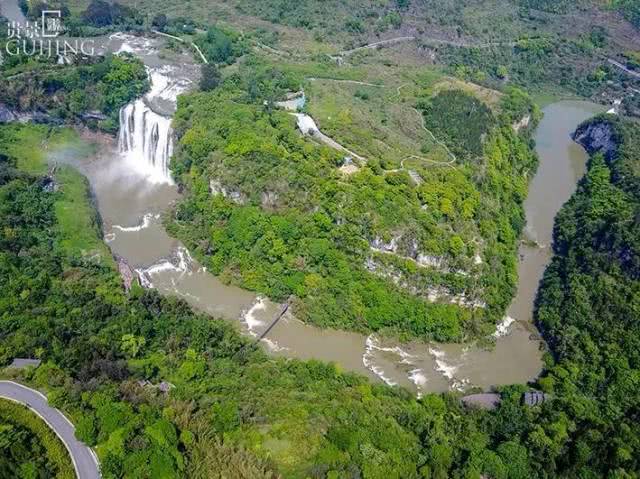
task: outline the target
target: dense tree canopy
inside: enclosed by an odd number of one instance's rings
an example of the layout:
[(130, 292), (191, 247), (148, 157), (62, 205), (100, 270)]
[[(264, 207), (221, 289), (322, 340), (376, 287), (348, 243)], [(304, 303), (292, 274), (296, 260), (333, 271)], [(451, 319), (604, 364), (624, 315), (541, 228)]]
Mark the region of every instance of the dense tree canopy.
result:
[[(449, 340), (487, 332), (501, 319), (513, 293), (516, 241), (523, 224), (522, 202), (526, 193), (526, 171), (536, 167), (525, 131), (521, 136), (512, 131), (510, 116), (533, 114), (532, 103), (523, 92), (515, 90), (505, 97), (501, 125), (485, 105), (465, 92), (443, 92), (417, 106), (426, 108), (427, 125), (452, 144), (464, 137), (466, 141), (454, 166), (447, 157), (448, 167), (426, 162), (415, 168), (422, 179), (417, 185), (405, 171), (387, 171), (373, 158), (355, 174), (346, 176), (338, 169), (345, 156), (332, 149), (316, 146), (298, 136), (290, 114), (273, 110), (269, 103), (297, 85), (290, 72), (249, 59), (215, 91), (181, 96), (174, 123), (181, 142), (172, 167), (189, 192), (177, 208), (170, 230), (183, 239), (216, 275), (281, 301), (293, 295), (297, 317), (320, 325), (365, 331), (388, 329), (426, 338)], [(482, 121), (478, 131), (464, 133), (470, 116)], [(442, 300), (434, 302), (428, 299), (436, 291), (444, 291)], [(450, 298), (467, 297), (462, 307)], [(486, 264), (477, 265), (476, 254), (485, 258)]]
[(73, 479), (76, 475), (68, 452), (52, 430), (39, 418), (25, 407), (0, 398), (0, 477), (23, 479), (41, 478), (46, 479)]
[[(117, 131), (119, 109), (133, 99), (142, 95), (149, 87), (147, 75), (142, 62), (127, 54), (88, 59), (68, 68), (60, 68), (51, 60), (43, 60), (39, 58), (20, 56), (11, 57), (1, 68), (8, 79), (3, 81), (3, 87), (0, 91), (0, 104), (19, 112), (31, 113), (38, 112), (52, 122), (77, 122), (82, 120), (96, 124), (104, 130), (112, 132)], [(95, 115), (88, 120), (87, 114)]]
[[(428, 395), (417, 401), (401, 389), (369, 384), (365, 379), (338, 371), (334, 365), (267, 358), (224, 322), (192, 313), (184, 303), (136, 288), (126, 297), (113, 270), (78, 258), (71, 263), (59, 245), (64, 230), (55, 227), (54, 205), (61, 193), (44, 193), (41, 181), (16, 170), (14, 160), (3, 155), (0, 165), (0, 361), (5, 364), (14, 356), (38, 356), (46, 362), (36, 372), (23, 372), (21, 378), (49, 391), (50, 401), (73, 417), (80, 438), (98, 449), (105, 477), (210, 477), (212, 469), (230, 477), (356, 477), (373, 478), (490, 477), (501, 479), (540, 477), (632, 477), (638, 469), (638, 317), (634, 302), (637, 235), (633, 233), (639, 204), (637, 125), (613, 122), (621, 147), (613, 157), (594, 156), (579, 191), (561, 213), (556, 230), (556, 256), (541, 290), (537, 315), (554, 354), (538, 386), (552, 395), (552, 400), (534, 409), (520, 404), (523, 387), (503, 388), (501, 405), (493, 412), (463, 410), (454, 396)], [(167, 395), (156, 387), (163, 380), (175, 385)]]
[[(43, 359), (40, 369), (8, 373), (48, 392), (50, 402), (73, 418), (79, 438), (97, 449), (105, 478), (438, 478), (635, 478), (640, 470), (640, 326), (639, 299), (640, 135), (637, 123), (602, 117), (580, 129), (599, 128), (613, 141), (605, 151), (593, 150), (587, 174), (556, 220), (553, 262), (546, 273), (537, 301), (536, 320), (549, 343), (545, 371), (532, 387), (546, 391), (550, 400), (535, 408), (522, 405), (523, 384), (500, 389), (502, 403), (493, 412), (462, 408), (457, 394), (426, 395), (418, 400), (401, 388), (371, 383), (332, 364), (271, 358), (226, 322), (193, 312), (184, 302), (135, 286), (127, 295), (110, 260), (97, 261), (80, 252), (96, 248), (106, 251), (84, 179), (68, 168), (55, 173), (69, 187), (52, 192), (39, 151), (72, 134), (51, 126), (0, 125), (0, 367), (18, 355)], [(349, 176), (340, 171), (345, 155), (297, 135), (293, 116), (274, 108), (274, 103), (307, 80), (284, 63), (275, 67), (248, 53), (248, 38), (217, 26), (197, 33), (193, 19), (155, 17), (154, 26), (170, 32), (191, 34), (208, 59), (221, 67), (245, 58), (218, 77), (216, 66), (204, 66), (203, 91), (181, 96), (174, 125), (180, 142), (172, 166), (185, 194), (166, 226), (220, 278), (281, 300), (292, 298), (296, 316), (319, 325), (452, 341), (487, 335), (502, 316), (514, 293), (517, 242), (524, 223), (522, 204), (535, 162), (529, 130), (516, 132), (513, 125), (526, 116), (538, 119), (530, 98), (521, 90), (507, 88), (496, 106), (460, 90), (422, 91), (415, 105), (435, 142), (442, 141), (452, 152), (437, 166), (432, 159), (406, 168), (370, 158)], [(110, 56), (93, 63), (60, 68), (28, 58), (12, 58), (1, 66), (7, 87), (0, 92), (0, 101), (22, 111), (39, 108), (50, 117), (74, 121), (93, 109), (108, 114), (102, 128), (115, 131), (117, 109), (149, 88), (142, 64), (128, 57)], [(601, 53), (608, 36), (596, 28), (577, 39), (565, 40), (553, 35), (521, 36), (516, 43), (487, 48), (444, 46), (437, 53), (459, 77), (497, 86), (510, 82), (540, 86), (555, 82), (581, 95), (596, 92), (613, 74), (607, 67), (587, 72), (562, 64)], [(418, 3), (401, 1), (363, 3), (333, 2), (326, 17), (316, 15), (317, 2), (264, 1), (239, 3), (240, 8), (280, 23), (356, 36), (399, 28)], [(0, 476), (40, 478), (65, 467), (21, 416), (0, 406)], [(115, 24), (127, 29), (142, 22), (137, 12), (114, 3), (93, 0), (83, 14), (99, 33)], [(459, 36), (481, 27), (465, 23), (458, 5), (475, 6), (472, 0), (456, 3), (426, 0), (423, 6), (445, 5), (424, 17), (440, 26), (457, 25)], [(516, 0), (519, 15), (570, 13), (571, 1)], [(636, 2), (621, 0), (609, 3), (637, 23)], [(63, 202), (73, 202), (75, 219), (59, 214)], [(365, 103), (371, 94), (362, 89), (354, 96)], [(447, 295), (431, 301), (434, 290)]]

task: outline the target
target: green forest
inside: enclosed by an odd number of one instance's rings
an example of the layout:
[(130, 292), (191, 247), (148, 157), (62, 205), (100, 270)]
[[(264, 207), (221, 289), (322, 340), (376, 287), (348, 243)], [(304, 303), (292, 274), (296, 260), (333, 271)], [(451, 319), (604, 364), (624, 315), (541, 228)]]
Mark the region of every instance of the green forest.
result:
[[(164, 228), (220, 280), (289, 304), (295, 317), (312, 325), (411, 340), (494, 345), (493, 336), (516, 292), (518, 255), (525, 224), (523, 203), (537, 163), (533, 133), (542, 116), (537, 103), (567, 97), (592, 98), (604, 103), (623, 98), (620, 112), (638, 116), (640, 53), (634, 36), (640, 27), (640, 7), (637, 1), (460, 0), (300, 1), (51, 0), (20, 2), (25, 15), (35, 21), (45, 8), (60, 8), (69, 35), (103, 35), (120, 30), (142, 35), (156, 29), (198, 46), (209, 63), (203, 65), (199, 88), (180, 95), (173, 123), (175, 148), (170, 167), (181, 196), (163, 217)], [(82, 136), (96, 130), (115, 137), (121, 108), (151, 88), (143, 62), (127, 53), (77, 59), (71, 64), (21, 55), (0, 60), (0, 113), (13, 117), (0, 125), (0, 375), (41, 391), (75, 424), (77, 438), (96, 450), (103, 479), (199, 478), (296, 479), (637, 479), (640, 469), (640, 123), (626, 116), (602, 115), (581, 124), (574, 137), (590, 154), (585, 176), (555, 219), (551, 260), (537, 294), (533, 319), (546, 344), (541, 375), (529, 383), (495, 387), (501, 401), (491, 410), (463, 406), (462, 396), (480, 389), (416, 396), (405, 388), (372, 381), (337, 364), (273, 356), (228, 321), (195, 311), (182, 299), (134, 284), (126, 291), (111, 252), (88, 180), (70, 166), (47, 163), (58, 154), (91, 157), (97, 148)], [(0, 477), (26, 479), (75, 478), (69, 454), (51, 430), (25, 407), (0, 399)], [(276, 104), (298, 90), (305, 92), (305, 103), (296, 113), (313, 115), (324, 132), (362, 157), (326, 145), (315, 135), (301, 136), (294, 115)], [(401, 35), (411, 39), (390, 49), (342, 50)], [(41, 359), (39, 368), (5, 369), (15, 357)], [(525, 405), (522, 393), (533, 390), (546, 394), (543, 405)], [(179, 41), (167, 40), (160, 59), (180, 50)], [(620, 61), (629, 74), (606, 59)]]
[[(264, 99), (277, 98), (295, 83), (295, 76), (285, 68), (268, 67), (251, 58), (241, 63), (238, 73), (228, 76), (218, 89), (181, 96), (173, 124), (181, 143), (171, 166), (186, 192), (167, 228), (184, 241), (212, 272), (226, 281), (263, 293), (280, 302), (292, 296), (296, 317), (321, 326), (366, 331), (384, 330), (426, 338), (453, 340), (488, 333), (502, 317), (515, 288), (515, 247), (523, 222), (522, 202), (526, 194), (526, 172), (534, 170), (536, 161), (529, 144), (528, 130), (518, 136), (511, 127), (512, 119), (537, 113), (529, 97), (517, 89), (504, 96), (498, 116), (469, 94), (457, 90), (423, 98), (416, 107), (424, 109), (425, 121), (438, 135), (447, 128), (451, 146), (463, 139), (459, 165), (423, 163), (416, 167), (424, 181), (416, 186), (407, 173), (386, 170), (374, 159), (348, 178), (337, 169), (344, 160), (336, 151), (301, 139), (295, 130), (293, 116), (263, 104)], [(469, 300), (487, 303), (486, 308), (427, 301), (428, 288), (442, 286), (452, 295), (465, 295)], [(374, 245), (397, 240), (399, 249), (392, 255), (376, 252)], [(439, 269), (419, 264), (420, 254), (429, 255), (448, 265)], [(478, 131), (465, 129), (474, 110), (481, 126)], [(388, 277), (401, 274), (407, 286), (394, 284)], [(474, 257), (482, 253), (487, 266), (474, 265)], [(473, 274), (459, 274), (455, 270), (474, 270)], [(377, 263), (376, 272), (365, 264)], [(423, 288), (417, 296), (411, 288)], [(226, 191), (215, 195), (214, 188)]]
[(128, 55), (111, 55), (85, 58), (79, 65), (67, 66), (57, 65), (53, 59), (42, 59), (21, 55), (9, 57), (0, 67), (0, 80), (3, 86), (0, 92), (0, 104), (19, 113), (30, 114), (39, 122), (70, 123), (81, 123), (113, 133), (118, 131), (118, 114), (121, 107), (146, 92), (149, 87), (147, 75), (142, 62)]
[(596, 457), (609, 466), (638, 470), (637, 449), (640, 444), (640, 432), (638, 419), (640, 368), (638, 349), (640, 319), (637, 308), (640, 289), (637, 265), (638, 243), (637, 216), (640, 211), (640, 180), (639, 176), (640, 148), (637, 123), (607, 118), (597, 118), (579, 128), (578, 133), (593, 126), (610, 133), (618, 146), (608, 151), (593, 150), (588, 173), (579, 185), (578, 191), (558, 215), (555, 227), (554, 258), (545, 275), (538, 298), (537, 320), (553, 351), (557, 364), (540, 383), (559, 396), (568, 398), (561, 407), (571, 421), (574, 449), (561, 462), (576, 470), (581, 461)]
[[(112, 269), (80, 260), (71, 263), (59, 246), (64, 238), (56, 226), (55, 206), (60, 194), (43, 192), (41, 179), (16, 170), (17, 160), (4, 156), (2, 162), (0, 264), (2, 271), (1, 362), (17, 355), (36, 355), (47, 362), (34, 372), (27, 371), (21, 379), (48, 390), (50, 403), (68, 412), (77, 425), (77, 437), (96, 447), (105, 477), (206, 477), (210, 470), (220, 470), (221, 477), (243, 471), (243, 477), (275, 477), (278, 471), (288, 477), (316, 477), (363, 474), (367, 477), (418, 477), (418, 469), (425, 467), (418, 434), (426, 425), (453, 441), (451, 434), (464, 438), (458, 426), (476, 428), (454, 399), (433, 397), (423, 404), (415, 402), (406, 391), (371, 384), (363, 378), (339, 372), (335, 365), (270, 359), (224, 322), (192, 313), (181, 301), (161, 298), (156, 292), (136, 289), (129, 298), (118, 285), (118, 276)], [(138, 382), (144, 379), (156, 385), (164, 379), (176, 386), (168, 396)], [(445, 453), (445, 463), (438, 466), (439, 457), (434, 457), (434, 467), (447, 471), (463, 458), (461, 449), (457, 460)], [(451, 408), (458, 411), (459, 421), (443, 421)]]
[[(373, 384), (361, 377), (340, 372), (335, 365), (270, 358), (222, 321), (195, 314), (183, 303), (136, 287), (127, 298), (113, 269), (78, 258), (71, 262), (63, 248), (64, 229), (56, 228), (55, 206), (61, 193), (43, 191), (42, 179), (16, 169), (23, 159), (3, 156), (0, 173), (1, 362), (16, 356), (38, 356), (46, 362), (37, 370), (18, 373), (21, 380), (47, 391), (51, 403), (67, 412), (77, 425), (78, 438), (96, 447), (105, 477), (210, 477), (210, 470), (220, 471), (220, 478), (240, 472), (243, 477), (392, 477), (405, 478), (488, 477), (501, 478), (555, 477), (632, 477), (638, 469), (638, 402), (637, 319), (633, 301), (620, 300), (619, 293), (632, 298), (637, 288), (633, 264), (635, 212), (639, 209), (637, 124), (610, 122), (620, 146), (607, 160), (595, 154), (579, 191), (560, 214), (556, 231), (556, 255), (541, 290), (537, 316), (553, 351), (538, 385), (554, 399), (533, 409), (519, 402), (524, 386), (502, 388), (502, 404), (494, 411), (464, 410), (454, 394), (427, 395), (417, 401), (402, 389)], [(167, 395), (156, 389), (162, 380), (175, 385)], [(556, 321), (560, 311), (577, 311), (567, 322)], [(589, 233), (573, 241), (576, 230)]]
[(23, 479), (72, 479), (76, 477), (72, 463), (67, 451), (64, 446), (44, 422), (23, 406), (0, 398), (0, 477)]

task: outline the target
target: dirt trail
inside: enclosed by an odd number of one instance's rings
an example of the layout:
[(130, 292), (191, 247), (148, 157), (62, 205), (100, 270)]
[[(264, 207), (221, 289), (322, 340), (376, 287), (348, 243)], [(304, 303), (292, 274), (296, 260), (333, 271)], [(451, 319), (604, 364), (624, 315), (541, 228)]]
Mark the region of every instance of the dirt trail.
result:
[[(428, 129), (426, 127), (424, 117), (417, 109), (412, 107), (412, 110), (416, 112), (416, 114), (420, 116), (422, 129), (430, 135), (434, 142), (444, 148), (445, 150), (452, 159), (448, 162), (434, 162), (437, 163), (446, 164), (451, 165), (459, 160), (455, 156), (445, 143), (437, 139), (433, 133)], [(432, 160), (426, 160), (429, 161), (434, 161)]]
[(375, 87), (380, 88), (385, 88), (385, 85), (381, 84), (377, 84), (360, 81), (355, 80), (341, 79), (330, 78), (314, 77), (309, 77), (305, 80), (312, 81), (331, 81), (335, 82), (355, 84), (359, 85)]
[(196, 50), (203, 62), (203, 63), (207, 64), (209, 63), (208, 61), (200, 49), (195, 43), (191, 42), (185, 42), (185, 40), (179, 37), (161, 32), (156, 30), (152, 30), (152, 32), (158, 35), (170, 38), (178, 41), (183, 43), (187, 43), (193, 47)]
[[(454, 163), (458, 162), (457, 158), (451, 151), (445, 143), (437, 139), (433, 133), (426, 127), (424, 117), (415, 107), (410, 108), (420, 117), (421, 123), (421, 127), (431, 138), (437, 145), (443, 148), (451, 159), (445, 162), (430, 159), (415, 155), (409, 155), (401, 160), (401, 168), (393, 170), (389, 170), (388, 173), (405, 170), (404, 165), (405, 160), (410, 159), (414, 159), (439, 166), (448, 166), (455, 169)], [(366, 163), (366, 159), (349, 150), (331, 138), (323, 134), (316, 125), (314, 120), (314, 126), (317, 131), (316, 138), (333, 148), (347, 152), (355, 158)], [(353, 80), (349, 80), (329, 78), (321, 78), (309, 77), (305, 80), (312, 81), (329, 81), (346, 83), (383, 88), (387, 86), (380, 84), (376, 84)], [(400, 96), (400, 89), (408, 85), (404, 84), (395, 89)], [(387, 148), (392, 149), (389, 145), (381, 141)], [(414, 177), (412, 170), (406, 170)]]
[(311, 116), (301, 113), (289, 113), (296, 117), (298, 127), (302, 133), (323, 143), (332, 148), (346, 153), (353, 158), (357, 159), (362, 164), (366, 164), (367, 159), (353, 152), (322, 132), (317, 125)]
[(260, 42), (256, 40), (255, 45), (255, 46), (261, 49), (266, 50), (271, 53), (281, 56), (292, 56), (292, 53), (276, 49)]
[(421, 41), (425, 43), (432, 43), (448, 45), (463, 48), (480, 48), (485, 49), (500, 46), (508, 46), (512, 47), (517, 45), (517, 42), (501, 42), (473, 43), (459, 42), (431, 37), (417, 36), (402, 36), (376, 42), (351, 49), (338, 52), (335, 56), (340, 57), (348, 56), (359, 51), (377, 48), (377, 47), (415, 40)]
[(359, 51), (376, 48), (379, 46), (387, 45), (397, 43), (414, 40), (417, 38), (413, 36), (404, 36), (402, 37), (397, 37), (393, 38), (372, 43), (351, 49), (338, 52), (337, 55), (340, 56), (347, 56)]
[(618, 68), (634, 77), (640, 79), (640, 73), (632, 70), (628, 68), (624, 65), (617, 61), (607, 57), (607, 61)]

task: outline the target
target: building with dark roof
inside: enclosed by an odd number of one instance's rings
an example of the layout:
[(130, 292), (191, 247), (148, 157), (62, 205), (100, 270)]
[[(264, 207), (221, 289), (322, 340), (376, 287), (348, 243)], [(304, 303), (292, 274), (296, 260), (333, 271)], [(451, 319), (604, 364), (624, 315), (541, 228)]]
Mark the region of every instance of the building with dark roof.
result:
[(544, 392), (538, 391), (530, 391), (524, 393), (522, 399), (523, 404), (530, 406), (536, 406), (542, 404), (548, 399)]
[(41, 360), (37, 359), (21, 358), (14, 358), (13, 362), (7, 367), (17, 369), (22, 369), (31, 366), (37, 368), (41, 364)]

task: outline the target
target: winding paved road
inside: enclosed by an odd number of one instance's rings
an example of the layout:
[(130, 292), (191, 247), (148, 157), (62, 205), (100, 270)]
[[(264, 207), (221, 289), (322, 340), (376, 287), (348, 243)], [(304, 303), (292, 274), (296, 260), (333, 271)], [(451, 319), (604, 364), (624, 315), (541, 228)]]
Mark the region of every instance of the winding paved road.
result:
[(75, 438), (75, 428), (67, 418), (58, 410), (49, 406), (46, 397), (39, 392), (11, 381), (0, 381), (0, 397), (20, 403), (27, 406), (45, 421), (49, 426), (56, 433), (70, 453), (77, 475), (79, 479), (100, 479), (99, 465), (94, 452), (83, 443)]

